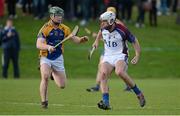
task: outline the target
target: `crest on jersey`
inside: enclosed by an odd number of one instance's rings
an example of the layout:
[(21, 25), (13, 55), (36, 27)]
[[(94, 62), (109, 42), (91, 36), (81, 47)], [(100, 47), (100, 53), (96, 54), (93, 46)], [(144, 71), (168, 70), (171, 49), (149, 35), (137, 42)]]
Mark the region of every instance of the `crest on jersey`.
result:
[(55, 31), (54, 34), (56, 36), (58, 36), (58, 31)]

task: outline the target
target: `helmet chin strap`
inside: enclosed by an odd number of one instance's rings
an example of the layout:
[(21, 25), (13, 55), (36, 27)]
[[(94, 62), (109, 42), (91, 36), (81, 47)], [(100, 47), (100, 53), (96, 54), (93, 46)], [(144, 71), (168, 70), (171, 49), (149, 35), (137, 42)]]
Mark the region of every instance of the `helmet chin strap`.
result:
[(57, 25), (57, 26), (61, 23), (57, 22), (56, 22), (52, 20), (53, 24)]
[(109, 30), (112, 28), (112, 25), (109, 25), (104, 28), (104, 29)]
[[(61, 22), (56, 22), (51, 18), (52, 21), (54, 25), (59, 26)], [(53, 17), (55, 17), (55, 14), (53, 14)]]

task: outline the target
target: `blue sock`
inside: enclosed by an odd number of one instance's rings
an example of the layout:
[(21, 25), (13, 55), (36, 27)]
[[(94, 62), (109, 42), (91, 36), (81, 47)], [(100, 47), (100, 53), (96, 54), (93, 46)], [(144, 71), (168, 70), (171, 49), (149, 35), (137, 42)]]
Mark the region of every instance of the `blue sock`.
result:
[(107, 105), (109, 105), (109, 93), (103, 93), (103, 97), (102, 95), (104, 103)]
[(135, 85), (136, 86), (132, 87), (133, 90), (136, 95), (139, 95), (141, 92), (137, 86)]
[(96, 89), (99, 90), (100, 86), (99, 84), (96, 84)]

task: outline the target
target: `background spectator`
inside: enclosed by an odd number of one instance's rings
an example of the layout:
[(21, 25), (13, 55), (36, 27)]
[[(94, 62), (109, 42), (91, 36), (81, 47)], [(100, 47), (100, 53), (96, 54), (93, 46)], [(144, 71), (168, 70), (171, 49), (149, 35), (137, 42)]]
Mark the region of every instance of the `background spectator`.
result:
[(122, 18), (123, 22), (131, 22), (131, 18), (132, 12), (133, 1), (131, 0), (122, 0), (122, 12), (121, 10), (122, 14)]
[[(164, 15), (168, 15), (168, 4), (167, 0), (161, 0), (160, 9), (160, 10), (163, 16)], [(169, 4), (169, 6), (170, 6), (170, 5)]]
[(0, 48), (2, 43), (2, 37), (1, 39), (2, 35), (3, 27), (4, 26), (0, 25)]
[(81, 26), (85, 26), (88, 22), (91, 14), (90, 15), (91, 11), (91, 0), (83, 0), (81, 3), (82, 17), (83, 18), (81, 22), (80, 23)]
[(16, 2), (18, 1), (14, 0), (6, 0), (7, 4), (7, 8), (9, 17), (12, 18), (17, 18), (16, 11)]
[(0, 0), (0, 18), (4, 16), (4, 0)]
[(33, 0), (33, 4), (34, 14), (34, 18), (36, 19), (40, 19), (44, 18), (45, 14), (45, 11), (46, 7), (45, 9), (46, 3), (46, 1), (44, 0)]
[(20, 46), (19, 36), (17, 31), (16, 30), (14, 26), (13, 28), (13, 23), (12, 19), (8, 19), (6, 22), (6, 25), (3, 30), (2, 33), (1, 37), (2, 41), (3, 56), (2, 59), (2, 69), (3, 67), (2, 74), (3, 78), (7, 78), (8, 76), (8, 69), (10, 60), (12, 60), (14, 71), (14, 76), (15, 78), (19, 78), (20, 74), (19, 73), (19, 67), (18, 62)]
[(147, 6), (146, 7), (145, 2), (147, 2), (147, 0), (137, 0), (138, 14), (136, 24), (135, 26), (138, 28), (144, 27), (144, 21), (145, 13), (145, 9)]
[(24, 16), (32, 13), (32, 0), (22, 0), (22, 8), (23, 14)]
[(176, 22), (176, 23), (180, 25), (180, 10), (177, 15)]
[(178, 1), (179, 0), (173, 0), (172, 9), (173, 14), (176, 14), (177, 13)]
[(150, 26), (157, 26), (157, 7), (156, 9), (157, 1), (155, 0), (151, 0), (151, 8), (149, 12), (149, 16)]

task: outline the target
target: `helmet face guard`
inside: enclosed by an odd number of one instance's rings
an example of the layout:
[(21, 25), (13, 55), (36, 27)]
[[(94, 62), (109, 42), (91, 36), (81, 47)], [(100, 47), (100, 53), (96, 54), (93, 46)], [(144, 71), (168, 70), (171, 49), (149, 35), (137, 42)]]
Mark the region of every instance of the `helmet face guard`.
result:
[(103, 28), (107, 30), (109, 30), (112, 26), (114, 23), (116, 19), (116, 17), (115, 13), (108, 11), (104, 12), (106, 13), (101, 14), (100, 19), (100, 21), (107, 21), (108, 25), (104, 27)]
[(100, 19), (102, 21), (107, 21), (109, 25), (113, 25), (116, 19), (116, 17), (115, 13), (108, 11), (104, 12), (106, 13), (101, 14)]

